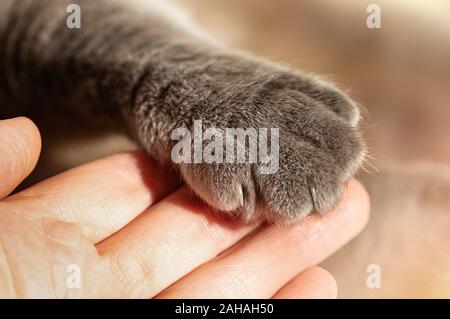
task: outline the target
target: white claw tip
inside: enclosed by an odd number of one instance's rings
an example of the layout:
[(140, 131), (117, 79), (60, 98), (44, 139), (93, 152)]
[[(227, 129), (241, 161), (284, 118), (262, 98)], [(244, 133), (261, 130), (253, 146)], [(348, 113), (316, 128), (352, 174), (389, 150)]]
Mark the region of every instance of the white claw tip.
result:
[(237, 191), (239, 199), (240, 205), (243, 206), (244, 204), (244, 197), (242, 184), (238, 184), (237, 187)]

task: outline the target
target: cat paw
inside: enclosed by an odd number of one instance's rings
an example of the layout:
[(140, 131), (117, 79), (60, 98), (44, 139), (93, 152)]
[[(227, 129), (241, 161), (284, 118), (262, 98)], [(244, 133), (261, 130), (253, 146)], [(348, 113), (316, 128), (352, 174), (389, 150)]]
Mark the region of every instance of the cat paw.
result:
[[(364, 157), (365, 147), (357, 127), (359, 112), (355, 104), (342, 92), (330, 84), (309, 76), (267, 63), (244, 58), (240, 56), (208, 56), (177, 68), (175, 72), (152, 72), (165, 75), (145, 83), (138, 95), (136, 111), (142, 144), (157, 158), (170, 152), (173, 161), (177, 164), (185, 181), (199, 198), (220, 212), (247, 221), (263, 219), (276, 223), (289, 223), (300, 219), (314, 212), (324, 213), (333, 209), (342, 197), (342, 187), (358, 169)], [(228, 140), (228, 129), (240, 130), (234, 139)], [(235, 161), (227, 160), (226, 156), (231, 143)], [(247, 135), (256, 135), (253, 139), (257, 146), (255, 151)], [(195, 133), (197, 121), (201, 121), (201, 134)], [(237, 142), (239, 133), (244, 135), (244, 142)], [(184, 130), (183, 134), (173, 134), (178, 129)], [(245, 155), (243, 160), (237, 160), (239, 155)], [(195, 146), (200, 148), (195, 156)], [(172, 150), (164, 149), (169, 144)]]
[[(247, 80), (240, 90), (238, 86), (233, 87), (234, 93), (221, 100), (220, 105), (202, 118), (207, 119), (203, 126), (204, 133), (207, 128), (216, 130), (222, 136), (220, 144), (211, 144), (213, 139), (201, 140), (203, 155), (218, 152), (212, 145), (223, 145), (222, 162), (213, 161), (197, 163), (184, 163), (180, 165), (181, 172), (186, 182), (201, 199), (221, 212), (248, 221), (264, 219), (276, 223), (289, 223), (300, 219), (314, 212), (324, 213), (333, 209), (342, 197), (343, 186), (352, 176), (359, 167), (364, 157), (365, 147), (357, 128), (359, 112), (355, 104), (343, 93), (328, 83), (297, 73), (280, 71), (266, 74), (259, 73), (256, 78)], [(245, 156), (245, 162), (237, 163), (227, 162), (225, 154), (231, 142), (226, 137), (230, 128), (241, 129), (241, 133), (253, 128), (253, 134), (243, 135), (247, 137), (240, 150)], [(264, 155), (271, 155), (263, 161), (259, 150), (265, 143), (266, 149)], [(256, 132), (257, 150), (251, 148), (251, 139)], [(256, 153), (257, 160), (251, 158), (252, 152)], [(236, 157), (239, 153), (237, 146), (234, 149)], [(193, 145), (195, 137), (191, 136)], [(233, 145), (240, 144), (234, 140)]]

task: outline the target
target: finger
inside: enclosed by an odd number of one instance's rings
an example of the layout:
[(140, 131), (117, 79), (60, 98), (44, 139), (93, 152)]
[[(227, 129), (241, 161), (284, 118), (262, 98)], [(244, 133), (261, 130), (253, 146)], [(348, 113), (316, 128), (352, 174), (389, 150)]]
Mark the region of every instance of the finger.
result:
[[(152, 207), (129, 225), (97, 246), (98, 251), (106, 260), (107, 269), (99, 269), (96, 278), (104, 278), (99, 281), (99, 287), (114, 287), (120, 296), (147, 298), (154, 296), (162, 290), (203, 263), (215, 257), (221, 252), (235, 243), (252, 230), (255, 226), (243, 226), (235, 225), (232, 220), (214, 214), (204, 205), (195, 200), (187, 188), (182, 188)], [(113, 274), (112, 278), (107, 274)]]
[(14, 118), (0, 121), (0, 200), (8, 195), (29, 175), (34, 168), (38, 160), (41, 148), (41, 140), (39, 131), (32, 121), (24, 117)]
[(361, 185), (355, 181), (351, 181), (345, 193), (343, 200), (334, 211), (322, 216), (313, 215), (290, 227), (281, 227), (271, 226), (263, 229), (214, 260), (201, 266), (162, 293), (159, 297), (164, 298), (177, 298), (181, 297), (200, 298), (268, 298), (273, 296), (283, 285), (300, 272), (318, 263), (331, 254), (356, 235), (368, 221), (369, 204), (368, 195)]
[(96, 243), (111, 235), (127, 224), (151, 205), (175, 189), (177, 185), (177, 176), (163, 170), (152, 160), (142, 152), (131, 152), (111, 156), (83, 165), (51, 178), (8, 198), (7, 203), (10, 210), (14, 209), (35, 219), (39, 218), (43, 219), (50, 218), (79, 225), (84, 236)]
[(273, 296), (274, 299), (335, 299), (337, 296), (337, 285), (333, 276), (327, 271), (322, 268), (316, 266), (306, 270), (295, 277), (290, 281)]

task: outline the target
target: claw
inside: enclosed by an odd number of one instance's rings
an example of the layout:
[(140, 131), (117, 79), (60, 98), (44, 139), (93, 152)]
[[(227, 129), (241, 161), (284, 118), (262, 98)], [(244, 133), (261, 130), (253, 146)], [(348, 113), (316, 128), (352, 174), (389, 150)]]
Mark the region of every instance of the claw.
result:
[(240, 205), (243, 206), (244, 204), (244, 197), (242, 184), (239, 183), (237, 186), (237, 191), (239, 199)]
[(317, 211), (318, 211), (317, 198), (316, 191), (314, 187), (310, 186), (309, 189), (312, 202), (314, 210)]

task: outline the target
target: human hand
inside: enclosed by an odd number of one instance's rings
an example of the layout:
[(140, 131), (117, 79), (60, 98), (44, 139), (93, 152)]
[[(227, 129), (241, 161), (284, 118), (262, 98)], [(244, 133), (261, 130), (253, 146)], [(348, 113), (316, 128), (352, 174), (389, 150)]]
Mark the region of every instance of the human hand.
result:
[(178, 176), (164, 171), (142, 152), (118, 154), (83, 165), (53, 177), (16, 194), (8, 195), (34, 168), (40, 152), (40, 135), (34, 124), (23, 117), (0, 122), (0, 297), (59, 297), (75, 297), (98, 298), (108, 297), (171, 298), (322, 298), (336, 297), (336, 283), (331, 275), (315, 265), (335, 251), (358, 233), (367, 222), (369, 206), (367, 193), (356, 180), (350, 181), (341, 204), (332, 212), (323, 216), (311, 216), (290, 227), (240, 225), (211, 213), (209, 209), (191, 197), (187, 188), (177, 186)]

